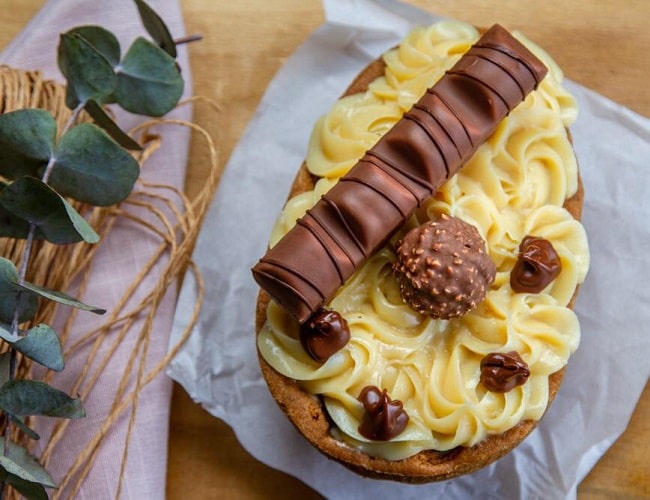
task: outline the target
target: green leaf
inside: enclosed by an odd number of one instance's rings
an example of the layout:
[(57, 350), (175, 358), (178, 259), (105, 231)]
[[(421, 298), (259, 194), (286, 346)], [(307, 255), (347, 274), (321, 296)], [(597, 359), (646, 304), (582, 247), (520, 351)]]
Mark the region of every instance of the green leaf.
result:
[[(119, 64), (121, 53), (119, 42), (113, 33), (99, 26), (88, 25), (74, 28), (67, 33), (70, 34), (78, 34), (100, 53), (105, 57), (113, 69)], [(70, 109), (74, 109), (80, 102), (76, 95), (72, 86), (68, 85), (66, 88), (66, 104)], [(114, 102), (112, 93), (102, 97), (100, 102), (103, 104)], [(89, 99), (88, 102), (95, 102)]]
[(45, 183), (33, 177), (22, 177), (5, 188), (0, 195), (0, 203), (6, 210), (38, 227), (47, 240), (56, 244), (64, 244), (85, 241), (89, 243), (96, 243), (100, 240), (97, 234), (83, 217), (61, 196)]
[(16, 338), (6, 328), (0, 327), (0, 338), (11, 344), (13, 348), (27, 357), (54, 371), (61, 371), (64, 367), (64, 362), (60, 340), (54, 330), (46, 324), (40, 324), (29, 329), (22, 335)]
[(126, 110), (134, 113), (152, 116), (161, 116), (173, 109), (182, 95), (183, 87), (183, 81), (174, 59), (157, 46), (142, 37), (136, 39), (127, 52), (121, 64), (118, 68), (117, 85), (114, 93), (118, 103)]
[[(5, 237), (17, 239), (26, 239), (28, 235), (30, 228), (29, 222), (15, 215), (7, 210), (0, 204), (0, 237)], [(38, 240), (43, 240), (44, 237), (40, 230), (36, 229), (33, 237)], [(0, 180), (0, 197), (2, 196), (1, 191), (8, 185)]]
[(100, 26), (94, 25), (86, 25), (76, 27), (67, 32), (68, 35), (75, 34), (79, 35), (87, 42), (98, 52), (114, 67), (118, 65), (121, 57), (121, 50), (119, 42), (115, 35), (111, 32)]
[(96, 125), (92, 124), (82, 124), (72, 128), (60, 138), (55, 150), (56, 162), (48, 183), (61, 194), (93, 205), (106, 206), (120, 202), (129, 195), (139, 174), (139, 166), (136, 160)]
[[(112, 66), (105, 56), (78, 33), (70, 32), (61, 35), (58, 50), (58, 65), (68, 82), (68, 89), (74, 92), (73, 97), (79, 102), (85, 102), (90, 99), (101, 102), (103, 98), (111, 95), (116, 83), (116, 76)], [(67, 96), (65, 104), (70, 105), (71, 96)]]
[(133, 139), (120, 128), (96, 101), (90, 100), (85, 104), (85, 109), (93, 119), (95, 123), (110, 135), (118, 144), (127, 149), (141, 151), (143, 148)]
[(44, 298), (79, 309), (99, 314), (104, 314), (107, 310), (88, 305), (77, 300), (63, 292), (53, 290), (30, 283), (26, 282), (21, 285), (16, 285), (17, 288)]
[(166, 25), (162, 19), (147, 3), (142, 0), (135, 0), (142, 22), (145, 28), (159, 47), (172, 57), (175, 58), (177, 57), (176, 45)]
[(37, 311), (38, 303), (37, 297), (32, 294), (22, 293), (18, 286), (18, 271), (12, 262), (5, 258), (0, 257), (0, 321), (7, 323), (12, 323), (14, 315), (14, 310), (16, 306), (16, 298), (18, 295), (19, 322), (23, 322), (33, 318)]
[(55, 120), (47, 111), (39, 109), (24, 109), (6, 113), (0, 115), (0, 174), (9, 179), (14, 179), (24, 175), (37, 175), (40, 170), (44, 168), (52, 155), (57, 129)]
[(16, 425), (23, 433), (31, 439), (36, 440), (40, 440), (40, 436), (32, 429), (26, 425), (22, 419), (18, 417), (13, 415), (9, 415), (10, 421), (11, 419), (12, 424)]
[[(19, 293), (21, 298), (27, 297), (29, 299), (20, 300), (21, 312), (19, 319), (21, 322), (32, 318), (36, 311), (37, 305), (37, 298), (41, 297), (76, 308), (98, 314), (104, 314), (106, 310), (85, 304), (62, 292), (53, 290), (27, 282), (20, 284), (18, 282), (18, 274), (16, 269), (12, 262), (4, 258), (0, 257), (0, 321), (7, 323), (11, 323), (13, 319), (13, 310), (16, 293)], [(22, 305), (24, 301), (27, 305)]]
[(29, 232), (29, 223), (13, 214), (0, 205), (0, 237), (3, 237), (19, 239), (26, 239)]
[[(11, 352), (5, 352), (0, 355), (0, 387), (6, 383), (10, 378), (10, 366)], [(0, 324), (0, 328), (6, 330), (4, 326)]]
[(23, 379), (14, 379), (3, 385), (0, 389), (0, 407), (8, 413), (19, 416), (36, 415), (75, 419), (85, 417), (85, 412), (78, 398), (72, 398), (62, 391), (54, 388), (43, 382)]
[(16, 491), (29, 500), (47, 500), (49, 497), (44, 487), (40, 484), (27, 481), (17, 476), (10, 474), (5, 477), (5, 482), (13, 487)]
[[(56, 487), (56, 484), (47, 470), (23, 447), (11, 441), (8, 444), (8, 454), (0, 456), (0, 466), (9, 474), (17, 477), (23, 480), (40, 484), (47, 487)], [(0, 436), (0, 449), (4, 449), (5, 445), (5, 438)]]

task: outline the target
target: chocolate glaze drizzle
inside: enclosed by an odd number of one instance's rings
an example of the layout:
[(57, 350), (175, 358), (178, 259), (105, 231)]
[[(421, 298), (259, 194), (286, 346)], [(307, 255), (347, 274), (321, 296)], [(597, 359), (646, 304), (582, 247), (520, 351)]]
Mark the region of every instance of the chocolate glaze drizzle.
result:
[(419, 204), (431, 195), (469, 159), (480, 145), (492, 134), (499, 122), (535, 88), (546, 74), (548, 68), (501, 26), (495, 25), (481, 37), (478, 41), (378, 142), (259, 262), (252, 270), (256, 281), (269, 295), (302, 323), (321, 307), (367, 258), (385, 243)]

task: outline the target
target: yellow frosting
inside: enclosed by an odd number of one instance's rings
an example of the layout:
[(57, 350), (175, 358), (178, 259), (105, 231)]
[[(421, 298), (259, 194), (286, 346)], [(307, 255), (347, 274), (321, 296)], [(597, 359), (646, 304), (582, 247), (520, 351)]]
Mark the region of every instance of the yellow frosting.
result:
[[(589, 264), (589, 252), (584, 227), (563, 208), (564, 201), (575, 193), (579, 184), (576, 160), (566, 130), (578, 114), (575, 99), (560, 86), (564, 75), (550, 57), (520, 34), (514, 34), (548, 65), (550, 72), (537, 89), (505, 119), (469, 162), (414, 214), (402, 230), (353, 275), (328, 305), (346, 317), (351, 329), (351, 342), (322, 365), (305, 354), (298, 339), (298, 325), (278, 306), (271, 302), (267, 312), (268, 320), (258, 338), (258, 348), (267, 362), (282, 374), (299, 381), (305, 390), (323, 397), (327, 410), (338, 428), (333, 431), (342, 440), (374, 456), (397, 460), (427, 449), (444, 450), (476, 444), (490, 434), (504, 432), (525, 419), (540, 419), (548, 404), (548, 376), (562, 368), (579, 344), (580, 329), (577, 317), (568, 304), (577, 286), (584, 280)], [(399, 118), (480, 36), (471, 25), (448, 21), (412, 31), (399, 47), (385, 54), (386, 73), (370, 85), (368, 92), (340, 99), (314, 127), (307, 157), (308, 170), (321, 178), (313, 190), (289, 200), (272, 233), (273, 245)], [(446, 212), (474, 225), (486, 241), (489, 255), (497, 267), (497, 277), (484, 302), (462, 318), (436, 321), (409, 308), (402, 300), (390, 267), (394, 259), (393, 243), (409, 229)], [(539, 294), (513, 293), (508, 280), (516, 259), (520, 242), (528, 234), (548, 239), (561, 258), (562, 273)], [(387, 389), (391, 398), (401, 400), (410, 418), (406, 431), (389, 442), (371, 442), (357, 432), (364, 410), (357, 396), (367, 384)], [(481, 358), (490, 353), (516, 351), (528, 365), (531, 373), (527, 382), (506, 393), (491, 393), (479, 383)]]

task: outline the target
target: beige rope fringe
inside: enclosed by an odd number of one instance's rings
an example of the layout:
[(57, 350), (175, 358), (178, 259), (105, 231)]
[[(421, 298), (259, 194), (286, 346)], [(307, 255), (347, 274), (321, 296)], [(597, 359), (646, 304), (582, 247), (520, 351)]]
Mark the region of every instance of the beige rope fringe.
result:
[[(64, 315), (63, 327), (58, 330), (66, 358), (83, 348), (88, 350), (87, 358), (70, 391), (84, 400), (97, 386), (112, 356), (124, 340), (136, 336), (137, 341), (115, 393), (109, 415), (73, 463), (52, 494), (52, 498), (75, 497), (93, 465), (102, 444), (119, 418), (128, 414), (128, 428), (122, 453), (122, 465), (116, 497), (120, 497), (125, 464), (141, 391), (160, 374), (184, 343), (197, 320), (203, 296), (203, 282), (191, 256), (202, 223), (219, 181), (221, 170), (214, 141), (207, 131), (194, 123), (169, 119), (155, 119), (140, 125), (129, 134), (137, 139), (145, 149), (135, 157), (143, 168), (164, 139), (152, 131), (153, 126), (188, 127), (207, 150), (210, 163), (209, 175), (199, 193), (191, 200), (172, 186), (139, 181), (138, 190), (118, 207), (96, 207), (76, 206), (103, 240), (118, 220), (126, 220), (137, 225), (142, 233), (160, 242), (140, 272), (125, 289), (120, 301), (107, 314), (104, 322), (73, 342), (69, 337), (79, 311), (68, 308), (60, 308), (53, 302), (43, 303), (33, 323), (50, 323)], [(33, 250), (27, 280), (57, 290), (66, 290), (75, 285), (75, 296), (82, 297), (89, 286), (89, 269), (99, 245), (78, 244), (60, 246), (38, 241)], [(54, 82), (44, 80), (39, 72), (20, 71), (0, 65), (0, 113), (26, 108), (42, 108), (52, 112), (60, 131), (71, 112), (65, 105), (65, 88)], [(162, 299), (171, 287), (176, 287), (186, 271), (192, 273), (197, 284), (197, 301), (190, 322), (185, 327), (181, 338), (155, 366), (147, 366), (147, 353), (154, 336), (152, 325)], [(57, 450), (65, 445), (66, 431), (70, 425), (70, 420), (57, 419), (45, 444), (41, 443), (40, 461), (47, 467)], [(24, 241), (0, 237), (0, 255), (19, 265), (23, 255)], [(16, 373), (20, 377), (50, 380), (53, 374), (45, 373), (26, 358), (21, 358)], [(157, 280), (134, 307), (128, 303), (139, 290), (143, 280), (155, 267)], [(217, 113), (216, 105), (205, 99), (194, 98), (178, 105), (207, 104)], [(149, 215), (146, 220), (128, 209), (135, 207)], [(12, 439), (23, 439), (17, 431)]]

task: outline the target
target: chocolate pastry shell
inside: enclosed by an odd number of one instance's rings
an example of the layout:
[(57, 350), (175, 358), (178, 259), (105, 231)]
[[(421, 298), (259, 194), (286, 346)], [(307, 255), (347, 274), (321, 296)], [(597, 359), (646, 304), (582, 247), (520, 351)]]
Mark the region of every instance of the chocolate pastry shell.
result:
[[(329, 458), (338, 462), (362, 476), (414, 484), (440, 481), (477, 471), (507, 454), (525, 439), (536, 427), (537, 421), (525, 420), (502, 434), (491, 435), (473, 447), (459, 447), (447, 452), (427, 450), (405, 459), (394, 461), (372, 457), (334, 438), (331, 432), (332, 425), (320, 398), (303, 390), (296, 381), (276, 372), (258, 353), (260, 367), (269, 389), (274, 399), (300, 433), (317, 449)], [(343, 94), (345, 96), (366, 91), (370, 83), (383, 74), (385, 65), (381, 58), (371, 63), (360, 73)], [(288, 198), (312, 189), (317, 178), (311, 175), (303, 162), (295, 178)], [(580, 178), (577, 192), (565, 202), (564, 206), (576, 219), (580, 220), (584, 196), (583, 184)], [(261, 330), (266, 320), (266, 311), (270, 298), (262, 289), (258, 296), (256, 311), (256, 333)], [(549, 376), (549, 408), (561, 385), (565, 368)], [(577, 288), (568, 307), (573, 307), (578, 292)]]

